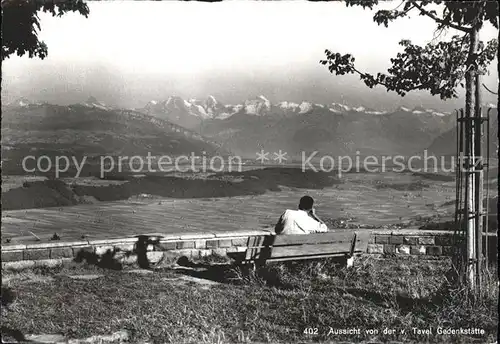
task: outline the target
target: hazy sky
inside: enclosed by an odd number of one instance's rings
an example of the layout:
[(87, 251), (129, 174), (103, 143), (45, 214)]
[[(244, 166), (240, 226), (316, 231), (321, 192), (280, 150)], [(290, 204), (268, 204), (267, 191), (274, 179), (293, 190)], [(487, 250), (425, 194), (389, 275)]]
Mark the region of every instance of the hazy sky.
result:
[[(404, 38), (423, 44), (433, 39), (435, 27), (431, 19), (417, 16), (392, 23), (389, 28), (379, 27), (372, 20), (373, 12), (355, 7), (346, 8), (343, 3), (316, 3), (297, 1), (263, 2), (241, 1), (225, 1), (221, 3), (175, 2), (112, 1), (88, 3), (91, 12), (88, 19), (72, 13), (57, 19), (41, 13), (42, 30), (39, 37), (48, 44), (49, 54), (45, 60), (12, 57), (3, 63), (3, 95), (9, 101), (24, 95), (29, 99), (62, 103), (72, 103), (84, 100), (91, 95), (111, 104), (137, 107), (152, 99), (163, 99), (173, 94), (185, 97), (205, 97), (211, 93), (226, 103), (234, 103), (262, 94), (274, 101), (281, 100), (327, 102), (344, 100), (352, 105), (370, 106), (373, 99), (387, 104), (430, 105), (449, 108), (461, 103), (436, 104), (436, 98), (413, 96), (402, 98), (381, 89), (370, 90), (356, 77), (335, 77), (317, 62), (323, 58), (325, 49), (354, 54), (358, 68), (371, 72), (385, 70), (389, 65), (389, 59), (401, 50), (398, 42)], [(482, 31), (482, 39), (495, 38), (497, 33), (489, 26)], [(486, 78), (485, 82), (495, 89), (496, 74)], [(400, 2), (385, 2), (383, 8), (395, 8)], [(492, 70), (496, 69), (495, 61)]]

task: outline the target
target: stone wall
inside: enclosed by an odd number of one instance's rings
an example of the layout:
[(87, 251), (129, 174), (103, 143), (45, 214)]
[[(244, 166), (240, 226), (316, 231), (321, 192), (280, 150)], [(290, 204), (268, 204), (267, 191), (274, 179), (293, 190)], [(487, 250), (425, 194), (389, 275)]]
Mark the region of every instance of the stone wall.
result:
[(371, 236), (367, 251), (373, 254), (395, 254), (418, 255), (452, 255), (453, 251), (453, 240), (452, 233), (448, 232), (440, 232), (394, 231), (389, 232), (378, 232)]
[[(367, 253), (372, 254), (420, 255), (445, 256), (452, 256), (454, 251), (453, 242), (453, 231), (431, 230), (425, 230), (415, 230), (373, 231), (367, 248)], [(497, 248), (497, 235), (489, 235), (487, 241), (485, 235), (483, 238), (483, 252), (488, 252), (489, 258), (496, 260)]]
[[(59, 266), (67, 262), (87, 260), (101, 261), (104, 259), (126, 265), (136, 265), (139, 257), (144, 257), (152, 264), (158, 264), (167, 261), (172, 261), (182, 256), (194, 260), (214, 254), (225, 257), (229, 253), (245, 252), (248, 238), (252, 236), (270, 235), (271, 231), (257, 230), (255, 231), (240, 231), (220, 233), (167, 234), (163, 235), (157, 233), (128, 238), (67, 242), (38, 243), (25, 245), (2, 245), (1, 252), (2, 270), (6, 269), (13, 270), (42, 266), (54, 267)], [(371, 230), (370, 240), (367, 249), (367, 254), (450, 256), (453, 252), (452, 239), (453, 233), (448, 231), (397, 230), (390, 231)], [(496, 261), (497, 243), (497, 236), (491, 236), (489, 242), (489, 253), (493, 252)]]
[(89, 260), (100, 261), (104, 259), (126, 265), (135, 265), (142, 254), (150, 264), (157, 264), (165, 260), (172, 260), (183, 256), (194, 260), (215, 254), (223, 257), (230, 253), (245, 252), (249, 236), (269, 235), (270, 231), (243, 231), (223, 233), (163, 234), (156, 233), (127, 238), (66, 242), (39, 243), (24, 245), (2, 245), (1, 250), (2, 269), (15, 270), (34, 267), (45, 266), (54, 267), (59, 266), (67, 262)]

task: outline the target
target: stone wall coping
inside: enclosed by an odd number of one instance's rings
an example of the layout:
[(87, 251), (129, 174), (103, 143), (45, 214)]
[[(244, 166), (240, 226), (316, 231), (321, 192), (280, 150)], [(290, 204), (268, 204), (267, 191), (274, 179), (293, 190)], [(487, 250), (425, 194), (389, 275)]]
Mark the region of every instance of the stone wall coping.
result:
[(215, 238), (215, 234), (213, 233), (205, 232), (207, 233), (197, 233), (193, 232), (193, 233), (182, 234), (180, 237), (181, 240), (186, 240), (205, 239), (211, 239)]
[(22, 250), (26, 249), (27, 245), (19, 244), (14, 244), (12, 245), (2, 245), (1, 250), (4, 251), (15, 251)]
[(15, 251), (29, 249), (41, 249), (56, 248), (63, 247), (84, 246), (88, 246), (90, 242), (86, 241), (80, 241), (74, 242), (70, 241), (66, 242), (62, 241), (62, 242), (39, 243), (31, 244), (23, 244), (1, 245), (1, 251)]
[[(172, 234), (167, 233), (155, 232), (151, 232), (149, 233), (142, 233), (134, 235), (133, 238), (137, 239), (137, 238), (146, 236), (149, 237), (153, 237), (162, 238)], [(175, 233), (173, 234), (178, 236), (181, 234), (179, 233)]]
[[(201, 240), (206, 240), (228, 238), (237, 238), (253, 236), (275, 235), (272, 230), (264, 229), (262, 230), (238, 230), (226, 232), (220, 232), (212, 233), (208, 232), (178, 233), (148, 233), (143, 235), (159, 237), (161, 242), (172, 241)], [(139, 235), (132, 237), (116, 238), (93, 240), (67, 241), (61, 241), (45, 243), (21, 244), (6, 244), (1, 245), (1, 251), (16, 251), (28, 249), (40, 249), (94, 245), (98, 246), (133, 243), (137, 242)], [(360, 229), (352, 229), (353, 232), (369, 232), (373, 235), (418, 236), (453, 235), (453, 230), (421, 230), (416, 228), (402, 229), (378, 229), (362, 228)], [(344, 232), (346, 229), (330, 229), (333, 231)], [(496, 233), (488, 233), (489, 236), (496, 236)]]
[[(406, 235), (421, 236), (444, 235), (453, 235), (455, 230), (434, 230), (412, 229), (392, 229), (386, 230), (374, 229), (369, 231), (375, 235)], [(497, 233), (491, 232), (489, 233), (483, 233), (483, 236), (497, 236)]]
[(419, 236), (440, 235), (453, 235), (455, 231), (451, 230), (431, 230), (411, 229), (372, 229), (374, 230), (369, 230), (372, 234), (377, 235), (410, 235)]
[[(89, 245), (89, 241), (88, 241), (82, 240), (84, 241), (77, 241), (67, 242), (61, 241), (45, 243), (39, 243), (27, 244), (25, 248), (28, 249), (36, 249), (53, 248), (71, 246), (76, 246)], [(10, 249), (11, 246), (6, 246), (5, 248)], [(5, 246), (1, 246), (3, 251)]]
[(160, 242), (165, 242), (179, 240), (181, 239), (181, 235), (179, 234), (170, 234), (160, 237), (159, 243)]
[(240, 237), (244, 237), (262, 235), (267, 235), (274, 234), (269, 230), (242, 230), (240, 231), (232, 231), (215, 233), (215, 237), (217, 238)]
[(88, 244), (93, 245), (105, 245), (116, 244), (133, 243), (137, 242), (138, 238), (134, 237), (125, 237), (123, 238), (103, 239), (90, 240), (89, 239)]

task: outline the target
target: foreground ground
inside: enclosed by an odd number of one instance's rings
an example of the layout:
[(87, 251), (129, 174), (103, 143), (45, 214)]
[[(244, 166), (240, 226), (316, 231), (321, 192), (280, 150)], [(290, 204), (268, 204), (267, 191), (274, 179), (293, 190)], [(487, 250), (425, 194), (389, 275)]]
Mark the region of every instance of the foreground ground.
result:
[[(449, 259), (385, 258), (366, 257), (359, 259), (353, 269), (338, 269), (328, 260), (288, 265), (276, 264), (262, 270), (260, 274), (243, 274), (240, 269), (203, 264), (187, 264), (188, 267), (163, 269), (141, 274), (98, 269), (92, 266), (65, 267), (58, 270), (2, 274), (2, 304), (10, 303), (8, 309), (2, 310), (2, 334), (60, 334), (68, 338), (86, 338), (93, 335), (103, 335), (121, 331), (128, 333), (130, 342), (168, 343), (305, 342), (386, 342), (393, 341), (419, 343), (479, 343), (494, 342), (497, 330), (498, 277), (490, 276), (492, 282), (479, 303), (473, 304), (465, 300), (463, 291), (446, 284), (450, 263)], [(480, 336), (438, 334), (438, 327), (446, 329), (483, 329), (486, 335)], [(96, 279), (73, 279), (68, 276), (93, 274)], [(388, 334), (390, 328), (396, 332)]]

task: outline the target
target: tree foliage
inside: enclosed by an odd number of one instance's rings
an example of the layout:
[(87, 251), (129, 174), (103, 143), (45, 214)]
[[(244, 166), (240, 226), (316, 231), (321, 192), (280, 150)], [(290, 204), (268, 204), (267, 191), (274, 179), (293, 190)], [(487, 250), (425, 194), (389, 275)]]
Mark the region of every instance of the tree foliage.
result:
[[(480, 41), (478, 53), (474, 56), (469, 56), (470, 34), (472, 28), (481, 28), (486, 21), (498, 29), (498, 1), (455, 1), (425, 0), (423, 1), (404, 1), (394, 10), (377, 10), (372, 19), (379, 25), (389, 26), (390, 22), (416, 12), (420, 15), (429, 17), (437, 23), (437, 30), (453, 29), (458, 31), (462, 35), (454, 35), (448, 42), (429, 43), (423, 47), (418, 45), (412, 44), (410, 40), (402, 40), (399, 44), (404, 48), (402, 53), (398, 53), (396, 57), (391, 59), (392, 66), (384, 73), (378, 73), (374, 75), (360, 71), (354, 66), (355, 58), (350, 54), (343, 54), (325, 49), (326, 59), (319, 62), (327, 66), (330, 72), (339, 75), (352, 74), (356, 73), (367, 86), (371, 88), (377, 85), (384, 86), (387, 90), (396, 92), (402, 96), (413, 90), (427, 90), (433, 95), (439, 95), (441, 99), (450, 99), (458, 96), (457, 91), (458, 86), (462, 86), (468, 68), (473, 64), (481, 74), (486, 73), (488, 66), (495, 57), (498, 51), (498, 42), (495, 38), (486, 43)], [(346, 0), (346, 5), (372, 9), (378, 4), (378, 0)], [(440, 15), (434, 10), (432, 5), (439, 5), (441, 11)]]
[(2, 0), (2, 61), (13, 54), (20, 56), (27, 54), (30, 58), (37, 57), (44, 59), (48, 53), (47, 45), (38, 39), (38, 34), (41, 29), (38, 13), (41, 11), (49, 13), (55, 16), (60, 17), (68, 12), (77, 12), (87, 17), (89, 13), (89, 8), (83, 0), (66, 0), (62, 1), (46, 0)]

